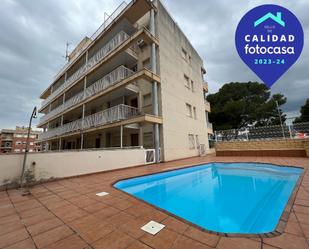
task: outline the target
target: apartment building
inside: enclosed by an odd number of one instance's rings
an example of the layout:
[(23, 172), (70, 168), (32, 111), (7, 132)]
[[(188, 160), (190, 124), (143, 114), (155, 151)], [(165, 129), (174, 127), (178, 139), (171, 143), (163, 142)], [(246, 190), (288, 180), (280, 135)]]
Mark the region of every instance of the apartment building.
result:
[(165, 161), (188, 157), (195, 156), (208, 148), (208, 133), (212, 132), (207, 117), (211, 107), (205, 100), (205, 94), (208, 90), (208, 85), (203, 81), (203, 76), (206, 72), (203, 66), (203, 61), (175, 22), (160, 1), (134, 0), (128, 4), (122, 3), (116, 10), (91, 37), (85, 37), (70, 54), (68, 63), (64, 66), (56, 76), (52, 84), (41, 94), (42, 104), (39, 112), (45, 115), (41, 117), (39, 125), (44, 131), (40, 138), (44, 150), (59, 150), (105, 148), (125, 148), (130, 147), (154, 149), (156, 161)]
[[(26, 146), (27, 137), (28, 129), (27, 127), (22, 127), (16, 126), (16, 129), (2, 129), (0, 133), (0, 154), (7, 153), (20, 153), (25, 152)], [(31, 130), (29, 138), (29, 152), (36, 152), (40, 151), (40, 146), (38, 143), (38, 137), (41, 132), (39, 131), (35, 131)]]

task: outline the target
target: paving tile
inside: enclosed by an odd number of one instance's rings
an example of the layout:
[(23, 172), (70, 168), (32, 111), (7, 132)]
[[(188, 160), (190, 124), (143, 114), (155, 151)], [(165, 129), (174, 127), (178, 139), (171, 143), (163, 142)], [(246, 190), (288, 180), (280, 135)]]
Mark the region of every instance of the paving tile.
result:
[(90, 226), (85, 226), (80, 229), (79, 229), (78, 233), (83, 239), (89, 243), (92, 243), (104, 237), (114, 231), (114, 227), (110, 225), (103, 222), (98, 222), (94, 224), (93, 224)]
[(82, 208), (88, 206), (92, 204), (96, 204), (98, 202), (86, 196), (75, 196), (77, 197), (70, 198), (69, 201), (70, 202), (77, 206)]
[(40, 214), (45, 213), (49, 213), (48, 209), (47, 209), (44, 207), (36, 207), (38, 208), (29, 209), (31, 210), (26, 210), (19, 212), (20, 217), (22, 218), (26, 218)]
[(139, 241), (135, 241), (134, 243), (130, 245), (127, 249), (151, 249), (151, 247), (147, 246), (148, 245), (142, 243)]
[(20, 220), (16, 221), (11, 223), (5, 224), (0, 225), (0, 236), (4, 234), (18, 230), (24, 228), (24, 226)]
[(309, 225), (307, 224), (302, 224), (300, 223), (301, 228), (305, 236), (305, 237), (309, 239)]
[(182, 233), (186, 232), (185, 231), (189, 226), (189, 225), (173, 217), (169, 216), (169, 217), (161, 222), (162, 224), (166, 225), (167, 228), (181, 234)]
[(297, 218), (299, 222), (305, 224), (309, 224), (309, 215), (307, 214), (299, 213), (297, 212), (295, 213)]
[(83, 249), (87, 247), (87, 243), (80, 238), (80, 237), (76, 235), (72, 235), (55, 243), (44, 248), (47, 249), (57, 249), (61, 248), (68, 249)]
[(132, 237), (137, 239), (144, 235), (146, 233), (140, 228), (143, 226), (147, 223), (149, 222), (145, 220), (140, 218), (136, 218), (133, 220), (128, 222), (128, 223), (121, 225), (118, 229), (124, 232)]
[(5, 235), (0, 236), (0, 248), (6, 247), (28, 238), (29, 236), (25, 228), (21, 228), (23, 229), (16, 230), (12, 232), (4, 234)]
[(131, 221), (135, 220), (135, 217), (124, 212), (120, 212), (111, 217), (107, 219), (106, 220), (107, 223), (117, 228), (118, 227), (127, 223)]
[(302, 230), (300, 226), (297, 222), (288, 222), (286, 225), (284, 232), (285, 230), (285, 232), (300, 236), (303, 236), (303, 234)]
[(123, 210), (127, 209), (133, 206), (135, 204), (130, 201), (121, 199), (121, 200), (113, 204), (114, 207), (118, 209)]
[(36, 200), (34, 199), (30, 199), (32, 200), (22, 201), (24, 202), (19, 202), (15, 204), (15, 209), (19, 212), (26, 210), (32, 209), (35, 208), (43, 206)]
[(281, 248), (294, 249), (308, 249), (309, 247), (307, 242), (305, 238), (297, 236), (287, 233), (283, 233), (282, 235), (271, 238), (262, 239), (264, 240), (262, 241), (266, 244), (277, 247)]
[(196, 241), (184, 236), (178, 236), (178, 237), (175, 242), (171, 248), (172, 249), (210, 249), (212, 248), (208, 246), (197, 241)]
[(40, 222), (33, 225), (27, 227), (27, 229), (31, 235), (32, 236), (39, 234), (52, 229), (61, 225), (63, 225), (63, 223), (60, 219), (56, 218), (52, 218), (48, 220), (44, 220)]
[(131, 237), (120, 231), (115, 231), (107, 235), (101, 239), (92, 244), (92, 246), (96, 249), (124, 249), (130, 246), (134, 241), (135, 240)]
[(19, 221), (20, 219), (18, 215), (17, 214), (13, 214), (13, 215), (4, 216), (0, 218), (0, 225), (6, 224)]
[(218, 242), (220, 237), (214, 234), (209, 234), (211, 233), (204, 232), (198, 229), (193, 227), (189, 227), (184, 233), (184, 235), (193, 239), (201, 242), (209, 246), (214, 247), (216, 246)]
[(56, 217), (50, 212), (46, 212), (42, 213), (29, 217), (22, 219), (22, 222), (27, 226), (28, 226), (41, 222), (42, 220), (46, 220)]
[(29, 238), (30, 239), (26, 239), (16, 243), (10, 246), (5, 248), (6, 249), (36, 249), (34, 242)]
[(294, 211), (298, 213), (300, 213), (309, 214), (309, 207), (298, 205), (294, 205), (293, 208)]
[(52, 244), (73, 234), (73, 231), (66, 226), (64, 225), (61, 226), (48, 231), (32, 237), (35, 243), (38, 248), (42, 248)]
[(154, 236), (150, 234), (146, 233), (142, 236), (139, 240), (153, 248), (158, 249), (166, 249), (171, 248), (177, 238), (178, 234), (172, 231), (165, 228), (158, 233)]
[(101, 219), (106, 219), (111, 218), (109, 217), (116, 215), (114, 214), (120, 213), (120, 210), (117, 209), (112, 207), (107, 207), (103, 209), (97, 212), (96, 212), (92, 214)]
[(261, 243), (256, 241), (244, 238), (235, 238), (221, 237), (218, 244), (216, 248), (219, 249), (261, 249)]
[(94, 203), (96, 204), (92, 204), (82, 208), (89, 213), (94, 213), (99, 211), (109, 206), (105, 205), (107, 204), (101, 203)]

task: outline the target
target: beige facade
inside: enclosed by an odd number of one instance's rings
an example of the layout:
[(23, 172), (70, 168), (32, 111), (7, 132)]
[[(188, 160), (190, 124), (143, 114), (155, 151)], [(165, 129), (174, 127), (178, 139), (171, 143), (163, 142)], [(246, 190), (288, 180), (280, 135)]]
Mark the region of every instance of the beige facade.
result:
[(75, 149), (141, 147), (155, 149), (157, 156), (160, 152), (160, 161), (166, 161), (198, 155), (201, 150), (208, 149), (208, 133), (212, 131), (207, 118), (210, 107), (205, 100), (205, 94), (209, 89), (203, 78), (203, 61), (182, 32), (159, 1), (134, 0), (127, 5), (122, 4), (91, 38), (84, 38), (70, 56), (69, 62), (57, 75), (54, 81), (40, 96), (43, 100), (40, 112), (44, 114), (38, 126), (44, 129), (41, 139), (44, 150), (66, 150)]

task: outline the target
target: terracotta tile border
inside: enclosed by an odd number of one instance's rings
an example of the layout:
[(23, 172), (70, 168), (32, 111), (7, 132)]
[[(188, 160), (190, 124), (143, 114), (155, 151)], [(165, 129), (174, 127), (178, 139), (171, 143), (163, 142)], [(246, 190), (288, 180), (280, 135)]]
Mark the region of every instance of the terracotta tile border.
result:
[[(290, 166), (266, 162), (251, 162), (243, 161), (237, 162), (233, 161), (229, 162), (225, 161), (215, 161), (211, 160), (210, 162), (205, 162), (192, 165), (181, 165), (170, 168), (164, 169), (160, 169), (156, 172), (127, 177), (116, 180), (110, 183), (110, 186), (117, 191), (118, 191), (137, 200), (158, 210), (187, 224), (207, 233), (224, 237), (253, 238), (270, 238), (278, 236), (284, 233), (285, 228), (292, 208), (302, 181), (305, 174), (306, 169), (302, 167), (298, 166), (288, 165)], [(169, 212), (163, 209), (145, 201), (134, 196), (122, 190), (115, 187), (114, 185), (118, 182), (138, 177), (150, 176), (151, 175), (169, 172), (181, 169), (186, 169), (190, 168), (197, 167), (207, 164), (211, 164), (212, 163), (221, 163), (225, 164), (234, 163), (241, 163), (267, 164), (280, 167), (289, 168), (297, 168), (303, 170), (297, 181), (289, 198), (283, 210), (279, 220), (276, 227), (273, 231), (266, 233), (252, 234), (230, 233), (225, 233), (212, 231), (199, 226), (183, 218)]]

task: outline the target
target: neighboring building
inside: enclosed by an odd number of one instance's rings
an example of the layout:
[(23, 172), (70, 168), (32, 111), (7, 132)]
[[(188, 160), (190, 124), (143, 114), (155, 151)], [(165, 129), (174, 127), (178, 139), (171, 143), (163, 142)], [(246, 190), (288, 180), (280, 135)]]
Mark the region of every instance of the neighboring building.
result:
[(69, 61), (62, 70), (58, 73), (53, 82), (40, 96), (43, 100), (42, 106), (38, 112), (45, 114), (40, 120), (39, 127), (43, 128), (44, 132), (40, 138), (45, 150), (58, 150), (141, 146), (155, 149), (157, 158), (165, 161), (199, 155), (201, 149), (208, 149), (208, 133), (212, 131), (208, 121), (209, 103), (205, 101), (205, 94), (208, 90), (207, 83), (203, 81), (203, 76), (206, 72), (203, 66), (203, 61), (180, 29), (159, 1), (134, 0), (127, 5), (122, 4), (117, 9), (92, 37), (83, 39), (69, 57)]
[[(27, 137), (28, 129), (27, 127), (18, 127), (17, 125), (16, 129), (2, 129), (0, 133), (0, 154), (5, 153), (20, 153), (25, 152), (26, 146)], [(29, 141), (29, 152), (36, 152), (40, 151), (40, 146), (38, 143), (38, 137), (41, 132), (39, 131), (33, 131), (32, 129), (30, 134)]]

